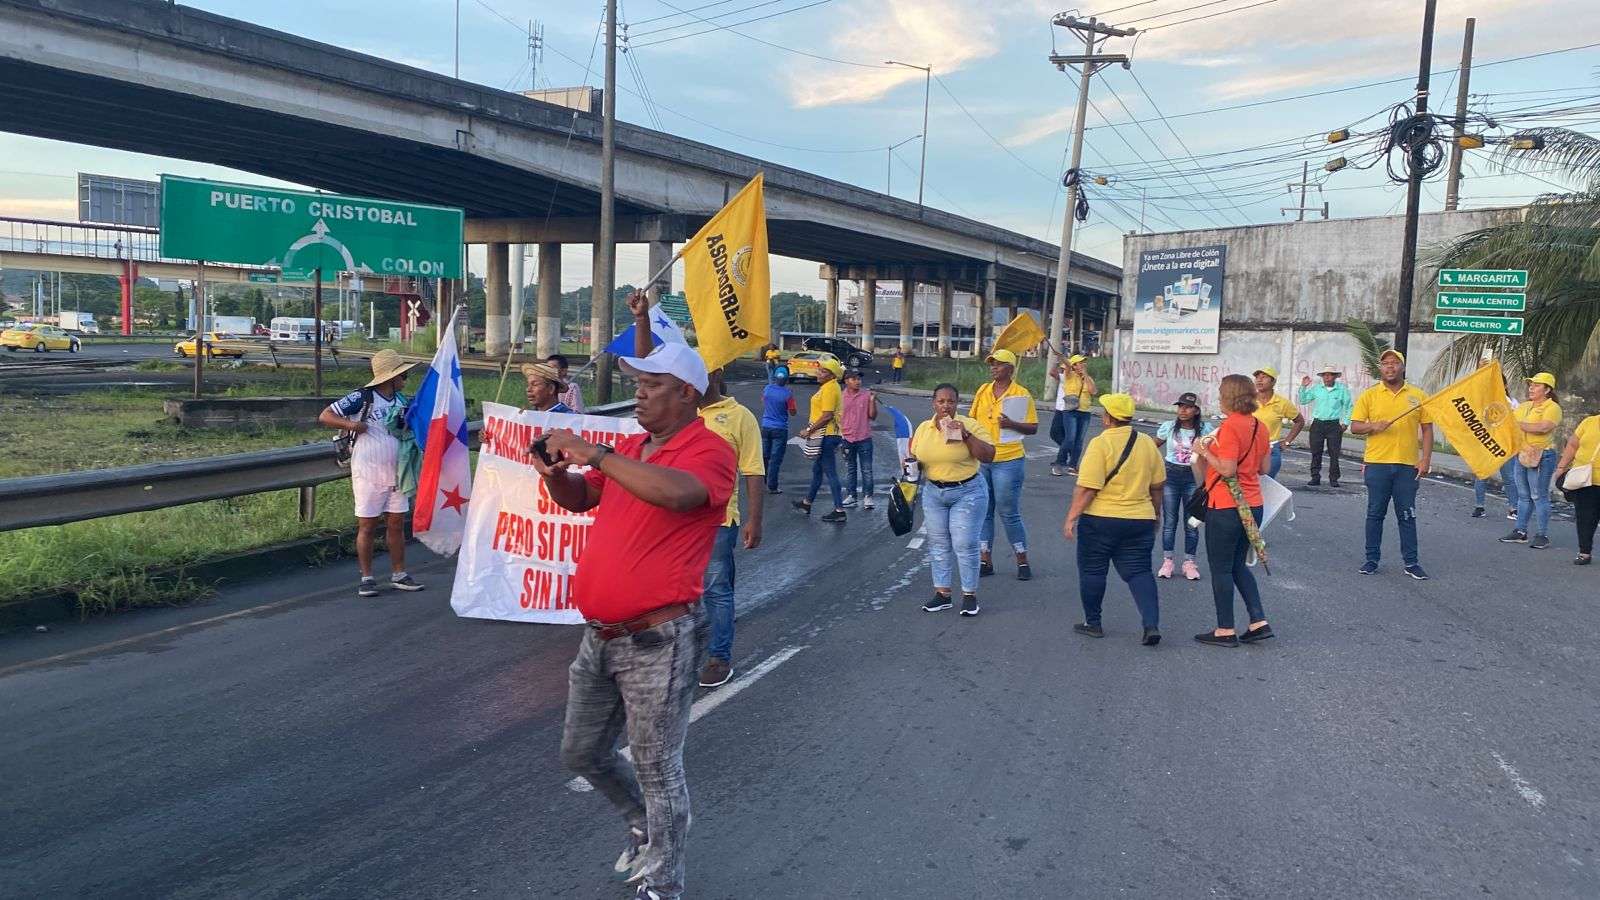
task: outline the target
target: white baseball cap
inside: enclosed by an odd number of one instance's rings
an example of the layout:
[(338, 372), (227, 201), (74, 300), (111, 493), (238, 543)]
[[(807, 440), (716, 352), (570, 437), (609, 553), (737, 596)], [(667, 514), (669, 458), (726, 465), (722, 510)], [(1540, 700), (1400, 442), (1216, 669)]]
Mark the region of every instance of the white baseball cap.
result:
[(702, 395), (706, 393), (708, 386), (708, 373), (704, 362), (698, 351), (684, 343), (666, 342), (658, 346), (646, 357), (621, 357), (619, 361), (624, 370), (632, 374), (644, 373), (665, 374), (673, 376), (695, 388)]

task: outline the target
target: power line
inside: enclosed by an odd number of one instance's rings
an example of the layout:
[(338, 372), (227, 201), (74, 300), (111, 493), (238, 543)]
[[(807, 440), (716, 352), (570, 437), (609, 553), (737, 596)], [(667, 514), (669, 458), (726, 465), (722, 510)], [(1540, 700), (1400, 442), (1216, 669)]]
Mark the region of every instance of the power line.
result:
[[(726, 25), (717, 25), (709, 20), (695, 16), (701, 21), (714, 26), (712, 28), (688, 34), (669, 37), (637, 45), (642, 48), (712, 33), (716, 31), (726, 31), (786, 51), (842, 64), (860, 66), (867, 64), (829, 58), (779, 45), (740, 32), (732, 31), (736, 27), (751, 24), (819, 6), (832, 2), (832, 0), (814, 0), (798, 7), (744, 20)], [(868, 66), (876, 69), (883, 66)]]
[(1052, 183), (1056, 183), (1058, 179), (1038, 170), (1007, 147), (976, 118), (950, 89), (941, 76), (935, 74), (933, 78), (956, 105), (977, 128), (992, 142), (1001, 150), (1026, 169), (1041, 178)]
[(672, 18), (710, 8), (736, 2), (736, 0), (715, 0), (715, 2), (708, 3), (679, 12), (669, 13), (636, 21), (634, 25), (641, 25)]
[[(1167, 129), (1177, 141), (1180, 146), (1196, 166), (1200, 165), (1193, 153), (1181, 136), (1162, 112), (1153, 97), (1130, 67), (1127, 71), (1143, 95), (1160, 118)], [(1209, 173), (1205, 173), (1205, 177), (1213, 186), (1221, 190), (1219, 186)], [(1246, 215), (1241, 208), (1229, 201), (1230, 205), (1242, 215)]]
[(1146, 33), (1154, 30), (1206, 20), (1239, 12), (1278, 2), (1278, 0), (1258, 0), (1260, 1), (1244, 6), (1207, 15), (1177, 21), (1149, 27), (1141, 30)]
[[(708, 17), (705, 21), (709, 23), (717, 19), (727, 18), (749, 12), (755, 9), (769, 6), (788, 1), (786, 0), (763, 0), (761, 2), (738, 8)], [(657, 28), (641, 32), (636, 36), (643, 37), (693, 26), (693, 21), (661, 26)]]
[[(1220, 219), (1209, 212), (1203, 210), (1198, 207), (1191, 201), (1185, 201), (1191, 210), (1204, 217), (1217, 227), (1222, 227), (1222, 223)], [(1176, 167), (1151, 137), (1141, 124), (1137, 126), (1157, 152), (1167, 161), (1168, 165), (1176, 171)], [(1125, 137), (1120, 131), (1114, 130), (1114, 132), (1123, 143), (1134, 153), (1135, 157), (1148, 166), (1152, 166)], [(1105, 121), (1109, 121), (1104, 114), (1094, 102), (1091, 97), (1089, 103), (1090, 107)], [(1102, 80), (1102, 84), (1106, 86), (1118, 103), (1122, 105), (1125, 112), (1127, 111), (1125, 104), (1123, 104), (1116, 92), (1110, 88), (1109, 84)], [(1166, 179), (1164, 175), (1158, 176), (1160, 180), (1170, 188), (1177, 191)]]
[[(1210, 0), (1210, 2), (1203, 3), (1196, 5), (1142, 16), (1133, 20), (1121, 23), (1120, 27), (1128, 27), (1143, 22), (1211, 7), (1234, 1), (1235, 0)], [(1139, 29), (1143, 30), (1154, 30), (1152, 29)]]

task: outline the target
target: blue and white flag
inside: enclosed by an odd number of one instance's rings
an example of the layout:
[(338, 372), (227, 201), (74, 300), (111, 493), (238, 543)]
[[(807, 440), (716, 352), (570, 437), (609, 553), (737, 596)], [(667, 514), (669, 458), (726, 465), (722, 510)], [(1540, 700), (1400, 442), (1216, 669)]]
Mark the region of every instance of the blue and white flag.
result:
[[(658, 303), (650, 307), (649, 316), (653, 348), (669, 342), (674, 343), (687, 344), (687, 340), (677, 323), (663, 311), (662, 306)], [(635, 338), (636, 325), (630, 325), (605, 348), (605, 352), (619, 356), (632, 357), (636, 355)]]

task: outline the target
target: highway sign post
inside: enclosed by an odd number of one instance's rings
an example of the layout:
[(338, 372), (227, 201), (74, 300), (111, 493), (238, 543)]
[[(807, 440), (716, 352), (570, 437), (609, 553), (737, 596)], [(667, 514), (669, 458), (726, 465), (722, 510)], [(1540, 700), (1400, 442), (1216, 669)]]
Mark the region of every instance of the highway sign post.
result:
[(1475, 310), (1501, 312), (1520, 312), (1526, 310), (1526, 293), (1517, 292), (1440, 291), (1437, 296), (1436, 307), (1441, 310)]
[(1438, 274), (1437, 283), (1439, 287), (1492, 288), (1508, 288), (1525, 289), (1528, 285), (1528, 270), (1441, 269)]
[(1524, 320), (1520, 317), (1501, 317), (1489, 316), (1436, 314), (1434, 318), (1434, 328), (1436, 332), (1483, 334), (1507, 336), (1520, 336), (1523, 332)]

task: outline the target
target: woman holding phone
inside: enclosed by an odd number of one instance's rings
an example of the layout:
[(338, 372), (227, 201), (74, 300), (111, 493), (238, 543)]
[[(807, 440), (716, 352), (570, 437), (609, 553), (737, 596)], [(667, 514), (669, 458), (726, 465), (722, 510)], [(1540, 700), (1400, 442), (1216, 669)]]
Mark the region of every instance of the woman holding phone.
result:
[(953, 568), (958, 571), (963, 595), (960, 615), (978, 615), (979, 541), (982, 519), (989, 506), (989, 485), (979, 475), (980, 465), (992, 462), (996, 450), (988, 427), (976, 419), (958, 414), (960, 399), (957, 387), (947, 383), (936, 386), (933, 399), (933, 417), (917, 426), (909, 445), (910, 458), (919, 464), (924, 477), (921, 493), (934, 595), (922, 608), (931, 613), (952, 607)]

